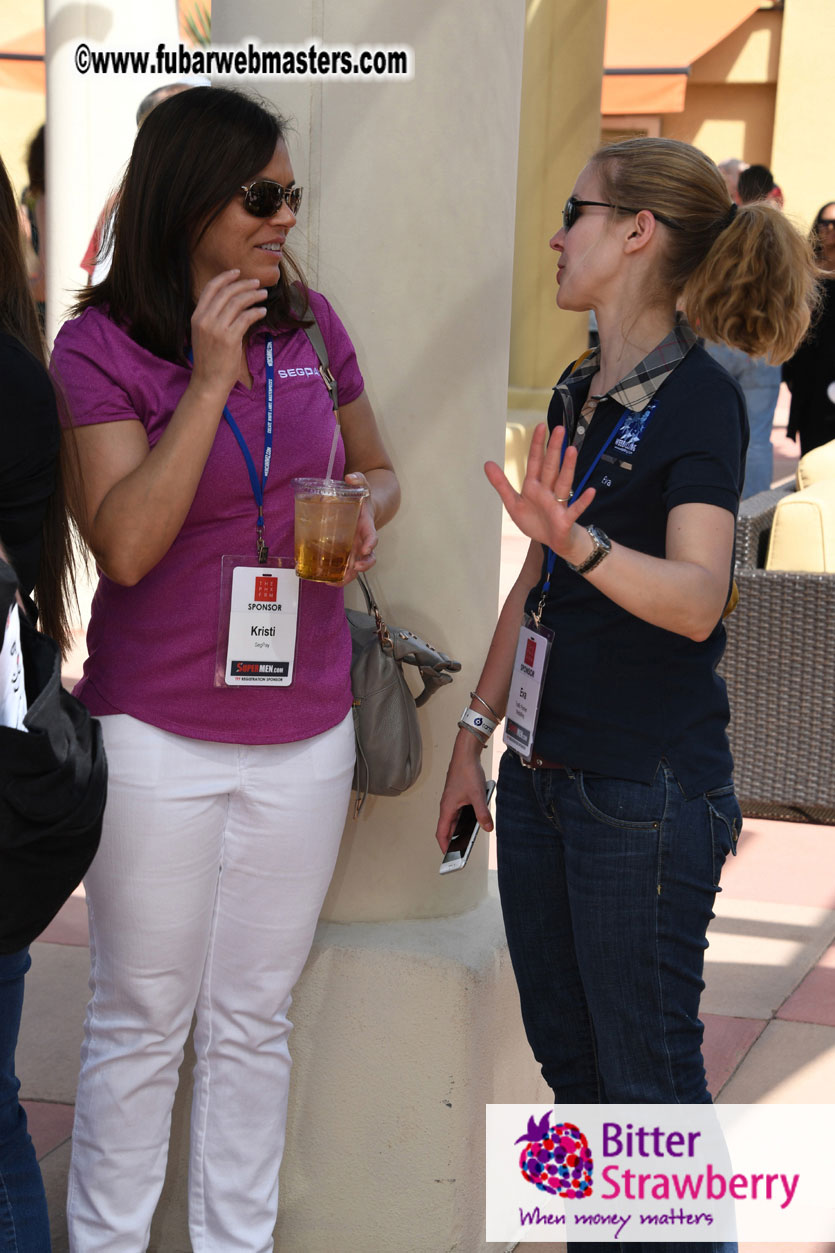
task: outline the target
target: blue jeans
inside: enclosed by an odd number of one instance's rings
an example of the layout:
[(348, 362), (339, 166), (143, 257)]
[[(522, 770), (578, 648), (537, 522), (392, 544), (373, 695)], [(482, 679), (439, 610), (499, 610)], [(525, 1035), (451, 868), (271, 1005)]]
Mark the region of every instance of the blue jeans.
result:
[(742, 500), (770, 488), (773, 476), (773, 452), (771, 434), (775, 409), (778, 401), (781, 382), (781, 369), (762, 358), (753, 358), (741, 351), (722, 344), (706, 343), (705, 346), (710, 355), (738, 381), (744, 393), (749, 423), (750, 436), (748, 445)]
[[(703, 1027), (698, 1017), (707, 929), (725, 855), (734, 850), (742, 821), (732, 783), (688, 801), (669, 767), (662, 762), (651, 785), (563, 769), (530, 771), (509, 751), (502, 759), (497, 797), (498, 872), (504, 920), (528, 1041), (557, 1102), (710, 1103), (701, 1051)], [(736, 1244), (670, 1244), (647, 1244), (647, 1250), (732, 1253)], [(590, 1250), (597, 1245), (575, 1244), (576, 1250)]]
[(12, 954), (0, 954), (0, 1253), (49, 1253), (51, 1245), (45, 1193), (33, 1146), (27, 1130), (26, 1116), (18, 1100), (19, 1083), (15, 1074), (15, 1054), (23, 1001), (24, 977), (30, 965), (28, 948)]

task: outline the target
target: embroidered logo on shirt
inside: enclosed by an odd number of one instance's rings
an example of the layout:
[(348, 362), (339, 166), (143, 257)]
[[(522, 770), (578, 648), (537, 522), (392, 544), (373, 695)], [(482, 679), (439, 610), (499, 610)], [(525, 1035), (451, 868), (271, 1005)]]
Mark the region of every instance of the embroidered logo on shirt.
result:
[(634, 454), (642, 436), (651, 413), (651, 409), (646, 409), (642, 413), (632, 415), (626, 419), (619, 433), (614, 445), (615, 451), (630, 456)]

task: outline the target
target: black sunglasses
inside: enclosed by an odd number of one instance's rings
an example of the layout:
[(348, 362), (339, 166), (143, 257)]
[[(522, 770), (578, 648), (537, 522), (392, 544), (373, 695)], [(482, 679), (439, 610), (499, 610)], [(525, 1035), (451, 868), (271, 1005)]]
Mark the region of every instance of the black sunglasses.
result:
[[(572, 196), (567, 201), (563, 210), (563, 228), (567, 233), (578, 219), (579, 215), (579, 209), (584, 206), (608, 207), (622, 213), (636, 213), (640, 210), (605, 202), (599, 202), (579, 199)], [(684, 229), (681, 224), (660, 214), (653, 210), (649, 210), (657, 220), (674, 229)]]
[(835, 229), (835, 219), (820, 219), (817, 224), (818, 231), (821, 231)]
[(266, 218), (275, 215), (285, 201), (293, 214), (297, 215), (302, 199), (303, 187), (286, 188), (272, 180), (260, 179), (240, 188), (244, 195), (244, 207), (247, 212), (258, 218)]

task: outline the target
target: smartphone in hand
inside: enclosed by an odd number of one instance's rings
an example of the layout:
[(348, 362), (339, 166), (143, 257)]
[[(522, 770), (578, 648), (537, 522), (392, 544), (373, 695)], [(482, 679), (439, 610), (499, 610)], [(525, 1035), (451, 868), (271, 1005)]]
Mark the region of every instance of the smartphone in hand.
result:
[[(463, 869), (466, 864), (480, 828), (472, 805), (465, 805), (459, 812), (455, 828), (446, 853), (443, 858), (440, 868), (440, 874)], [(485, 800), (489, 807), (496, 785), (495, 780), (489, 780), (486, 785)]]

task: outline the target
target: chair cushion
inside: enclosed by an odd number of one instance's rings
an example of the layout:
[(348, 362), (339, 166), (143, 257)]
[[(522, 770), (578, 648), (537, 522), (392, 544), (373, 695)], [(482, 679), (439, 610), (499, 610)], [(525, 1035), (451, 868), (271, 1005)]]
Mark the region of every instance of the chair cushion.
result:
[(835, 572), (835, 477), (789, 495), (778, 502), (774, 514), (765, 566), (767, 570), (818, 572)]
[(801, 490), (812, 486), (822, 480), (829, 479), (835, 480), (835, 439), (812, 450), (804, 455), (798, 463), (796, 478), (797, 489)]

